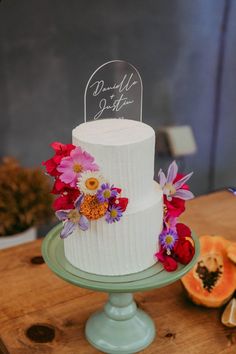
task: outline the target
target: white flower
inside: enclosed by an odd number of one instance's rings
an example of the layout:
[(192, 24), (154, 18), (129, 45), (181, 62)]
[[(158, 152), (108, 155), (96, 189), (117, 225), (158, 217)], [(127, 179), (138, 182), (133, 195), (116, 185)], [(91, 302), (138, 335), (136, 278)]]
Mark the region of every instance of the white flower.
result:
[(105, 181), (103, 177), (100, 173), (99, 171), (86, 171), (82, 173), (81, 174), (77, 182), (77, 186), (82, 193), (91, 195), (95, 195), (100, 188), (101, 186)]

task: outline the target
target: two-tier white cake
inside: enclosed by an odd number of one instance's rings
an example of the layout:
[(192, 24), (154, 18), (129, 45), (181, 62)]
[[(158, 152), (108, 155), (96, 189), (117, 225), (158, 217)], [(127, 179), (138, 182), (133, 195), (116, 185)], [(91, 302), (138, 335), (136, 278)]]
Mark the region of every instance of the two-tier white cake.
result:
[(83, 231), (78, 228), (68, 238), (64, 239), (64, 245), (65, 255), (69, 262), (76, 267), (87, 272), (104, 275), (123, 275), (141, 271), (153, 265), (156, 261), (154, 255), (158, 247), (158, 238), (163, 226), (163, 204), (162, 191), (158, 184), (153, 180), (154, 174), (155, 132), (150, 126), (138, 121), (119, 119), (104, 119), (81, 124), (73, 130), (72, 136), (73, 144), (79, 146), (93, 156), (103, 175), (115, 185), (121, 188), (123, 193), (129, 200), (127, 209), (119, 222), (109, 224), (103, 218), (92, 221), (88, 230)]

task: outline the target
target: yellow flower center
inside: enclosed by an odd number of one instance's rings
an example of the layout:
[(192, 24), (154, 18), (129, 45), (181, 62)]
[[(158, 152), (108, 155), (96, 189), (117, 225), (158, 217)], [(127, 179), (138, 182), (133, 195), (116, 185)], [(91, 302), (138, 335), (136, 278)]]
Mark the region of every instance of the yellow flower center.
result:
[(113, 209), (112, 209), (110, 213), (110, 214), (112, 218), (116, 218), (118, 214), (117, 210)]
[(173, 242), (173, 237), (170, 235), (168, 235), (165, 239), (166, 244), (169, 245)]
[(106, 199), (110, 198), (111, 194), (111, 191), (108, 189), (106, 189), (103, 193), (104, 198), (106, 198)]
[(75, 173), (79, 173), (83, 171), (83, 168), (80, 164), (76, 163), (73, 165), (73, 170)]
[(99, 185), (99, 183), (98, 179), (94, 177), (91, 177), (87, 179), (85, 183), (87, 189), (91, 190), (95, 190), (98, 189)]
[(75, 223), (79, 222), (80, 218), (80, 214), (78, 210), (74, 209), (75, 210), (71, 210), (68, 214), (68, 218), (71, 222)]
[(165, 188), (168, 192), (169, 195), (174, 195), (176, 192), (176, 190), (173, 184), (171, 183), (167, 183), (165, 186)]

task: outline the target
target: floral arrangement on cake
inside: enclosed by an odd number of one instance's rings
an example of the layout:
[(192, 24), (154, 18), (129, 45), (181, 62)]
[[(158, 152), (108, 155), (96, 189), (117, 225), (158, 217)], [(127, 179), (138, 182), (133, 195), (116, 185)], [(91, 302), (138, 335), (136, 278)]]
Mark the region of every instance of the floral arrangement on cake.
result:
[(179, 216), (185, 211), (185, 201), (193, 198), (194, 197), (193, 193), (189, 190), (189, 186), (185, 183), (189, 180), (193, 173), (192, 172), (186, 175), (178, 174), (178, 166), (174, 160), (169, 167), (166, 176), (162, 170), (160, 170), (158, 175), (159, 179), (159, 183), (163, 191), (164, 216), (163, 219), (163, 229), (159, 237), (159, 250), (154, 256), (162, 263), (165, 270), (170, 271), (175, 271), (178, 266), (178, 262), (185, 265), (191, 261), (194, 255), (195, 250), (190, 228), (184, 224), (178, 221)]
[(51, 193), (58, 195), (53, 204), (53, 208), (58, 219), (63, 222), (63, 228), (61, 232), (61, 238), (66, 238), (78, 227), (85, 232), (89, 227), (89, 222), (104, 217), (106, 222), (110, 224), (120, 220), (128, 205), (128, 198), (121, 197), (122, 190), (113, 185), (103, 177), (95, 160), (88, 152), (83, 151), (81, 147), (70, 144), (63, 144), (59, 142), (54, 142), (51, 145), (55, 153), (53, 157), (42, 163), (45, 165), (47, 173), (54, 178), (54, 184)]

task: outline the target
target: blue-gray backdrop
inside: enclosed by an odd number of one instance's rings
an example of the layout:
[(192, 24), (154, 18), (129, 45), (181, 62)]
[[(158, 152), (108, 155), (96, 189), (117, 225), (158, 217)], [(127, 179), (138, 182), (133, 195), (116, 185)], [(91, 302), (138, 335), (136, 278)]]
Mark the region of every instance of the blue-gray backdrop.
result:
[[(224, 0), (129, 0), (125, 1), (109, 0), (33, 0), (0, 0), (0, 155), (14, 155), (27, 165), (37, 165), (51, 153), (48, 146), (51, 141), (58, 140), (65, 142), (70, 142), (72, 128), (83, 121), (83, 95), (85, 86), (91, 72), (102, 63), (112, 59), (124, 59), (135, 65), (141, 73), (144, 86), (144, 102), (143, 113), (144, 121), (152, 125), (154, 129), (167, 124), (188, 124), (192, 126), (198, 147), (198, 153), (186, 159), (186, 171), (194, 170), (195, 174), (192, 180), (193, 191), (198, 194), (214, 189), (236, 184), (236, 168), (235, 159), (236, 141), (235, 137), (236, 119), (236, 82), (235, 78), (236, 66), (236, 1)], [(167, 165), (168, 160), (156, 158), (156, 170)]]

